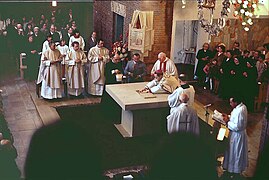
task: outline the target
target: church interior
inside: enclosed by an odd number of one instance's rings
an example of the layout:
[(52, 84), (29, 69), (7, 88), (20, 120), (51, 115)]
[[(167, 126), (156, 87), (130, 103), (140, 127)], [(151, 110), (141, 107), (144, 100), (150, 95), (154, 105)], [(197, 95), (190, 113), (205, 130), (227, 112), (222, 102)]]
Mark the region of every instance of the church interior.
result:
[[(80, 0), (75, 2), (71, 0), (41, 0), (37, 1), (0, 1), (0, 179), (199, 179), (269, 179), (267, 170), (269, 149), (268, 109), (269, 85), (269, 0), (194, 0), (114, 1)], [(170, 134), (167, 130), (168, 117), (173, 113), (169, 98), (178, 88), (187, 86), (180, 83), (184, 82), (195, 89), (194, 101), (191, 107), (195, 112), (199, 122), (199, 136), (182, 132)], [(245, 150), (247, 165), (240, 173), (224, 168), (225, 157), (228, 150), (236, 140), (242, 143), (242, 139), (231, 140), (233, 132), (227, 122), (223, 122), (224, 114), (233, 115), (236, 108), (232, 106), (235, 97), (240, 97), (247, 110), (245, 130), (236, 130), (246, 134), (246, 149), (237, 149), (235, 155), (236, 163), (230, 160), (230, 164), (243, 163), (236, 156)], [(155, 94), (150, 89), (145, 94), (141, 89), (145, 88), (152, 82), (157, 71), (152, 72), (161, 53), (172, 62), (176, 72), (175, 76), (179, 84), (175, 90), (165, 89), (165, 93)], [(91, 78), (96, 76), (92, 70), (98, 63), (107, 57), (103, 54), (95, 57), (96, 61), (91, 57), (95, 47), (106, 49), (108, 57), (104, 67), (100, 66), (98, 70), (108, 68), (108, 64), (118, 57), (123, 71), (115, 76), (113, 83), (108, 83), (108, 77), (104, 78), (101, 94), (92, 94)], [(59, 58), (69, 57), (70, 60), (57, 62), (61, 95), (55, 98), (47, 98), (44, 94), (44, 84), (54, 78), (43, 74), (52, 70), (53, 63), (47, 64), (45, 57), (55, 43), (58, 52), (63, 41), (68, 50), (67, 54)], [(71, 66), (76, 66), (78, 54), (71, 58), (72, 52), (79, 52), (85, 55), (85, 62), (79, 61), (83, 68), (78, 77), (84, 76), (81, 94), (77, 95), (70, 94), (71, 79), (76, 71), (69, 74)], [(130, 61), (134, 61), (137, 56), (145, 72), (133, 80), (128, 79), (136, 73), (125, 72)], [(174, 75), (165, 75), (170, 67), (165, 63), (159, 67), (164, 77), (169, 77)], [(83, 46), (77, 42), (71, 42), (72, 37), (83, 39)], [(222, 112), (222, 121), (215, 118), (216, 111)], [(200, 58), (199, 54), (207, 51), (211, 53)], [(226, 68), (229, 76), (224, 76), (222, 71)], [(233, 60), (229, 67), (225, 64), (229, 59)], [(41, 72), (42, 76), (41, 84), (37, 83)], [(224, 54), (219, 66), (219, 55)], [(75, 43), (81, 47), (75, 50)], [(113, 75), (114, 71), (109, 70), (109, 75)], [(240, 78), (232, 78), (240, 73)], [(60, 34), (57, 41), (55, 34)], [(94, 39), (94, 46), (89, 42)], [(133, 68), (138, 67), (135, 61)], [(94, 85), (96, 92), (99, 86)], [(47, 49), (44, 48), (47, 41)], [(216, 73), (214, 67), (218, 68)]]

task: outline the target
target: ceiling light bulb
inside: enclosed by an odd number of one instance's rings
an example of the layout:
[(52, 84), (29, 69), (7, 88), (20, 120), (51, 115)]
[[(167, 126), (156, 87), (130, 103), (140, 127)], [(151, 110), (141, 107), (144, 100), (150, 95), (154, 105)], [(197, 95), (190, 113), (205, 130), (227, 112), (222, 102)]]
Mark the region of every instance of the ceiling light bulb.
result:
[(248, 27), (244, 27), (245, 32), (246, 31), (249, 31), (249, 28)]
[(57, 6), (57, 1), (52, 1), (52, 6), (55, 7)]

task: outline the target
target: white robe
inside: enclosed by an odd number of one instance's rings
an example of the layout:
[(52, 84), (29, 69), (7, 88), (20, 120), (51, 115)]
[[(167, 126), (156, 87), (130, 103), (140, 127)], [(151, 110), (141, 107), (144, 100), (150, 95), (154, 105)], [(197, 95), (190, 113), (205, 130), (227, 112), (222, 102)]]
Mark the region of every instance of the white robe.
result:
[(186, 103), (182, 103), (177, 107), (176, 107), (174, 111), (169, 114), (171, 115), (167, 116), (167, 127), (168, 133), (183, 132), (189, 132), (199, 136), (200, 133), (199, 122), (196, 110), (195, 110)]
[(183, 93), (187, 94), (189, 98), (188, 105), (193, 106), (194, 101), (195, 91), (192, 85), (189, 85), (189, 88), (185, 88), (179, 87), (171, 94), (168, 97), (168, 103), (171, 109), (170, 111), (171, 113), (174, 109), (175, 108), (181, 104), (179, 103), (181, 103), (179, 99), (181, 94)]
[[(105, 81), (105, 65), (108, 61), (109, 62), (110, 57), (109, 56), (109, 50), (106, 48), (100, 48), (97, 46), (90, 48), (88, 55), (89, 64), (88, 86), (88, 93), (92, 95), (96, 95), (101, 96), (103, 93)], [(98, 59), (99, 55), (103, 57), (103, 60), (99, 61), (101, 60)]]
[(59, 63), (51, 63), (54, 61), (60, 59), (61, 54), (59, 50), (56, 49), (53, 51), (50, 49), (44, 53), (44, 57), (48, 58), (47, 59), (47, 60), (42, 59), (42, 63), (44, 67), (44, 70), (41, 88), (41, 96), (46, 99), (62, 98), (61, 83), (61, 64)]
[(223, 168), (227, 170), (228, 172), (233, 173), (240, 173), (246, 169), (248, 165), (248, 146), (246, 130), (247, 124), (247, 115), (248, 115), (246, 106), (242, 103), (235, 107), (231, 113), (230, 120), (227, 124), (230, 131), (229, 136), (229, 146), (224, 156)]
[[(80, 50), (77, 51), (71, 50), (68, 55), (67, 59), (68, 67), (68, 74), (67, 78), (68, 88), (68, 94), (76, 96), (78, 96), (82, 93), (84, 86), (85, 88), (84, 81), (84, 63), (88, 62), (87, 61), (87, 58), (84, 52)], [(75, 60), (77, 59), (81, 60), (81, 63), (76, 63)]]
[[(168, 75), (172, 75), (176, 77), (178, 77), (178, 74), (177, 69), (173, 61), (168, 58), (166, 58), (164, 62), (166, 62), (166, 71), (165, 71)], [(160, 67), (160, 60), (157, 60), (154, 65), (151, 71), (151, 74), (154, 74), (155, 71), (161, 69), (163, 72), (164, 70), (164, 63), (162, 63), (162, 67)]]
[(42, 81), (44, 77), (44, 72), (45, 66), (43, 62), (42, 61), (44, 58), (44, 53), (50, 49), (49, 44), (49, 43), (46, 39), (46, 42), (45, 40), (42, 46), (42, 52), (41, 56), (40, 61), (39, 71), (36, 84), (40, 84)]
[[(66, 55), (67, 56), (69, 52), (69, 47), (66, 45), (63, 46), (59, 45), (58, 44), (57, 48), (60, 52), (62, 55)], [(65, 60), (68, 58), (66, 57), (64, 58), (63, 59), (62, 64), (65, 64)]]
[(144, 87), (150, 89), (151, 93), (155, 94), (162, 93), (168, 93), (164, 90), (163, 89), (160, 83), (160, 82), (155, 79), (151, 81), (147, 83), (148, 84)]
[(72, 50), (73, 50), (72, 43), (76, 41), (77, 42), (79, 43), (79, 48), (83, 51), (84, 51), (85, 43), (84, 38), (83, 40), (82, 36), (80, 36), (77, 38), (76, 38), (73, 36), (71, 36), (69, 40), (69, 49)]

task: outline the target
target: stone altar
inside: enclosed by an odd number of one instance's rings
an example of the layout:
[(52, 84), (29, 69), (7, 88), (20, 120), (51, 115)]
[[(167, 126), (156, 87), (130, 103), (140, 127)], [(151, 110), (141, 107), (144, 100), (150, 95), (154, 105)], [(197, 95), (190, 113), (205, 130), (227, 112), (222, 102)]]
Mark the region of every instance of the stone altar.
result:
[(121, 124), (115, 124), (116, 127), (124, 137), (132, 137), (142, 135), (158, 133), (164, 133), (166, 130), (166, 118), (169, 114), (170, 109), (168, 105), (167, 98), (169, 94), (156, 94), (150, 98), (146, 98), (140, 95), (136, 90), (143, 89), (148, 82), (142, 82), (140, 83), (116, 84), (110, 85), (106, 85), (106, 90), (109, 95), (113, 98), (122, 109), (121, 116)]

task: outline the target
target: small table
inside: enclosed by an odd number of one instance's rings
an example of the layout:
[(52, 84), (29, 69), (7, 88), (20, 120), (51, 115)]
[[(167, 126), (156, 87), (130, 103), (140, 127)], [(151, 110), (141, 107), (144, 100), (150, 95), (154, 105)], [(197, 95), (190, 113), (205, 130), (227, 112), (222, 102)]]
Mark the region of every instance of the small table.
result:
[(169, 114), (168, 100), (167, 99), (169, 94), (156, 94), (155, 93), (156, 97), (149, 98), (145, 98), (135, 91), (138, 90), (143, 89), (148, 82), (144, 82), (140, 83), (116, 84), (110, 85), (106, 85), (106, 90), (109, 95), (113, 98), (122, 109), (121, 118), (121, 124), (115, 124), (116, 127), (124, 137), (130, 137), (148, 134), (158, 133), (162, 133), (166, 131), (166, 118)]

